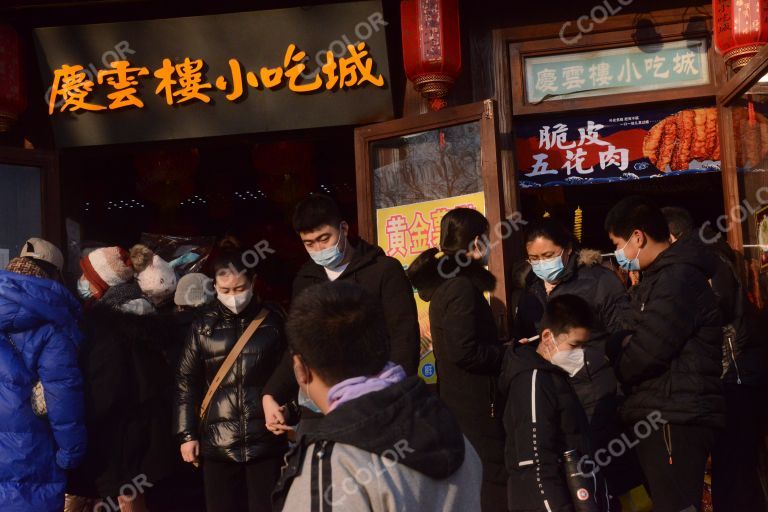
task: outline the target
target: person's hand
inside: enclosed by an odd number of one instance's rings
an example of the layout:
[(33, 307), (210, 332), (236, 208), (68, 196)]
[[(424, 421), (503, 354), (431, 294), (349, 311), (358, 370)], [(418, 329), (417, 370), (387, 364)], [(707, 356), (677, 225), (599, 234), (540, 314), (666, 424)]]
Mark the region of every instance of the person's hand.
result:
[(295, 428), (292, 426), (276, 423), (267, 423), (266, 427), (275, 435), (279, 436), (288, 433), (294, 432)]
[(267, 429), (278, 435), (282, 434), (282, 431), (278, 432), (276, 431), (276, 427), (285, 426), (285, 407), (278, 404), (271, 395), (264, 395), (262, 399), (262, 404), (264, 412), (265, 422)]
[(198, 462), (199, 452), (199, 441), (194, 440), (192, 441), (188, 441), (180, 445), (180, 449), (181, 455), (184, 461), (190, 463), (196, 464)]

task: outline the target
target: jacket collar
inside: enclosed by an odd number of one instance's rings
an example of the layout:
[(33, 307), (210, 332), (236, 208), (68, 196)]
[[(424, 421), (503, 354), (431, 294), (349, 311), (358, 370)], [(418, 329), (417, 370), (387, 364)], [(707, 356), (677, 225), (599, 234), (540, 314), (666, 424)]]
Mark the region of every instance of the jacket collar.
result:
[[(494, 275), (478, 262), (472, 261), (468, 266), (464, 267), (453, 264), (453, 260), (449, 258), (449, 264), (445, 264), (442, 269), (443, 274), (435, 268), (427, 267), (415, 276), (412, 276), (412, 281), (421, 283), (418, 292), (421, 299), (427, 302), (431, 300), (435, 292), (446, 282), (459, 276), (468, 278), (475, 287), (480, 291), (484, 293), (494, 290), (496, 285), (496, 279)], [(449, 265), (453, 265), (452, 269)]]
[(237, 321), (246, 322), (254, 318), (261, 308), (262, 304), (255, 293), (252, 301), (242, 312), (237, 315), (233, 313), (217, 299), (212, 303), (205, 307), (201, 314), (201, 321), (204, 333), (210, 333), (220, 323), (232, 323)]
[[(600, 264), (601, 259), (601, 255), (599, 251), (592, 249), (582, 249), (572, 252), (569, 258), (562, 276), (557, 286), (577, 278), (579, 269), (583, 267), (587, 267)], [(535, 279), (533, 286), (534, 290), (538, 293), (546, 297), (544, 282), (534, 275)]]
[[(341, 276), (352, 274), (374, 263), (377, 257), (386, 255), (380, 247), (370, 244), (361, 238), (354, 240), (349, 240), (355, 251), (347, 267), (344, 271)], [(328, 278), (324, 268), (316, 263), (310, 258), (302, 267), (298, 272), (298, 276), (319, 281), (326, 281)]]
[(418, 377), (410, 377), (383, 390), (370, 393), (342, 405), (316, 422), (311, 430), (302, 433), (296, 443), (286, 456), (286, 465), (273, 495), (274, 510), (280, 510), (294, 478), (300, 475), (303, 461), (312, 443), (327, 446), (337, 443), (348, 445), (395, 461), (432, 478), (445, 478), (453, 474), (463, 464), (465, 453), (464, 437), (454, 417), (437, 396), (432, 393)]

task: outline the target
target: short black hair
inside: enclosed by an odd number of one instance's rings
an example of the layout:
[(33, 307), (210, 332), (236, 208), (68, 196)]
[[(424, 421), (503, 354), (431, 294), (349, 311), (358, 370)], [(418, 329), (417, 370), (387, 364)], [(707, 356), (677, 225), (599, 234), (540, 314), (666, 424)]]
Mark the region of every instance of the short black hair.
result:
[(328, 384), (334, 384), (353, 377), (379, 374), (389, 360), (390, 354), (390, 343), (382, 307), (379, 301), (358, 285), (346, 282), (335, 281), (312, 286), (300, 293), (293, 303), (286, 324), (289, 347), (294, 354), (298, 354), (310, 368)]
[(580, 328), (590, 330), (594, 327), (595, 319), (591, 308), (585, 300), (575, 295), (566, 294), (554, 297), (547, 303), (541, 323), (541, 329), (549, 329), (556, 335), (564, 334), (573, 329)]
[(214, 279), (222, 273), (229, 272), (240, 274), (244, 274), (251, 279), (256, 275), (256, 270), (255, 265), (250, 265), (246, 263), (247, 259), (242, 251), (229, 248), (225, 248), (215, 256), (212, 266), (214, 274)]
[(640, 196), (630, 196), (619, 201), (607, 214), (604, 226), (607, 232), (627, 240), (635, 230), (640, 230), (657, 242), (667, 241), (669, 237), (669, 230), (666, 219), (659, 207), (647, 198)]
[(341, 223), (343, 219), (339, 208), (335, 201), (330, 197), (324, 194), (316, 193), (303, 200), (296, 206), (293, 216), (293, 228), (297, 233), (313, 231), (318, 228), (324, 225), (328, 225), (338, 227)]
[(667, 221), (669, 230), (674, 237), (678, 239), (693, 232), (695, 226), (693, 218), (688, 210), (680, 207), (664, 207), (661, 210)]
[(544, 238), (551, 241), (556, 245), (565, 249), (572, 248), (573, 244), (573, 237), (569, 230), (559, 222), (551, 218), (544, 218), (532, 223), (526, 230), (526, 243), (530, 243), (540, 237)]

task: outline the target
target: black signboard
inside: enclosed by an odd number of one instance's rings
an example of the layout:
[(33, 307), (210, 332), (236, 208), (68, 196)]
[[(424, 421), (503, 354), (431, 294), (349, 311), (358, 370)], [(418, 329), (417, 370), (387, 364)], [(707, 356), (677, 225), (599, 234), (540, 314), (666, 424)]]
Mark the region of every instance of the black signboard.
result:
[(41, 28), (35, 30), (41, 70), (48, 92), (40, 101), (46, 102), (58, 147), (82, 146), (175, 139), (368, 123), (391, 119), (393, 115), (385, 32), (386, 25), (380, 0), (339, 4), (157, 20)]

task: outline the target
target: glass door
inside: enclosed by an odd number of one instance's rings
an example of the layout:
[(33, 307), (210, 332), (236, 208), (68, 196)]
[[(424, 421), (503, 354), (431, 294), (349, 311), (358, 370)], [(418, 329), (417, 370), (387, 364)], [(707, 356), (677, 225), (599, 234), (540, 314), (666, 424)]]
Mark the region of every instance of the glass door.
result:
[(18, 255), (24, 242), (31, 237), (44, 237), (61, 248), (61, 239), (57, 159), (54, 153), (13, 148), (0, 148), (0, 268), (5, 268), (9, 260)]
[[(503, 219), (502, 214), (502, 195), (501, 174), (498, 163), (495, 105), (491, 99), (481, 102), (358, 128), (355, 132), (357, 194), (360, 236), (381, 246), (387, 254), (399, 260), (405, 268), (423, 251), (439, 244), (440, 222), (444, 213), (459, 206), (477, 209), (487, 217), (491, 225), (489, 269), (497, 279), (497, 288), (488, 296), (502, 337), (508, 332), (507, 287), (505, 276), (507, 249), (519, 219)], [(430, 365), (431, 339), (428, 323), (428, 306), (416, 297), (422, 336), (422, 361), (419, 374), (428, 382), (434, 382), (434, 367)]]

